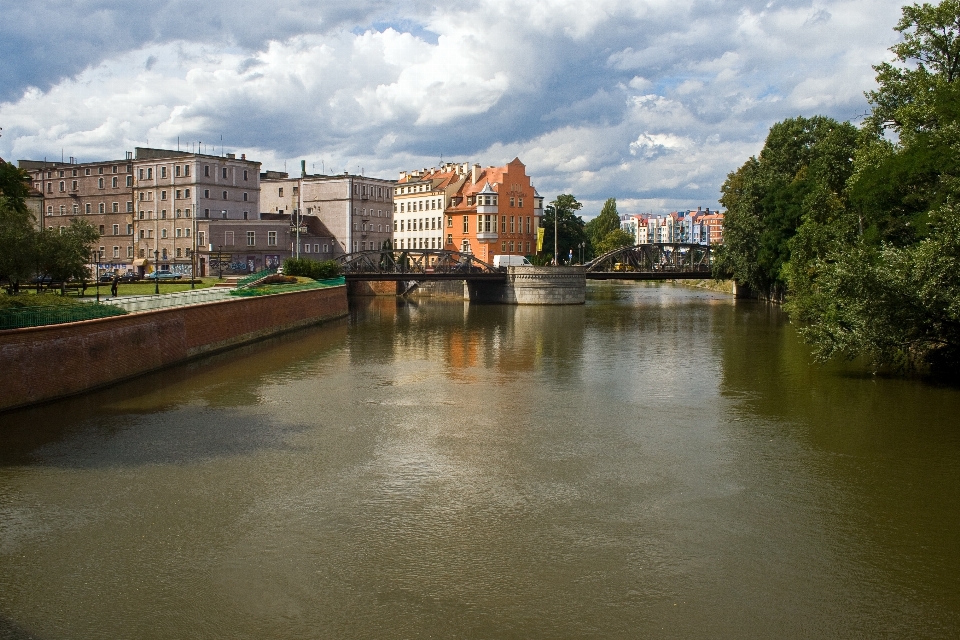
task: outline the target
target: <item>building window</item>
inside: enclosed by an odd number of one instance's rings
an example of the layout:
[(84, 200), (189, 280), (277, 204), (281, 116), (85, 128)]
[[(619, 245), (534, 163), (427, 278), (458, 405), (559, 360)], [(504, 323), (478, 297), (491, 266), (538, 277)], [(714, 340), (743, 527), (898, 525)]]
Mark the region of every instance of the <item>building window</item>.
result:
[(78, 181), (74, 180), (73, 182), (72, 180), (72, 190), (74, 191), (78, 190)]
[(249, 171), (245, 170), (243, 172), (243, 180), (246, 181), (248, 180), (248, 172)]
[(243, 200), (244, 202), (248, 201), (248, 194), (249, 193), (245, 192), (243, 194)]
[(267, 246), (277, 246), (277, 231), (269, 231), (268, 233)]
[(176, 228), (175, 231), (175, 237), (182, 237), (182, 228)]
[(227, 191), (223, 191), (222, 194), (222, 199), (224, 200), (228, 200)]
[(184, 194), (184, 198), (190, 199), (190, 189), (185, 189)]
[(247, 246), (255, 246), (256, 242), (255, 241), (255, 231), (247, 231), (246, 234)]
[(201, 231), (199, 231), (197, 235), (198, 239), (198, 243), (199, 245), (203, 245), (204, 244), (205, 236), (205, 232)]
[(204, 216), (205, 218), (209, 218), (210, 217), (209, 212), (210, 214), (210, 210), (208, 209), (204, 209)]
[(167, 176), (167, 167), (165, 166), (161, 166), (160, 169), (160, 177), (162, 178), (166, 178)]
[(175, 199), (180, 199), (182, 198), (182, 194), (181, 190), (176, 190), (175, 193)]
[(164, 239), (167, 238), (168, 234), (168, 230), (166, 228), (162, 228), (160, 237)]
[(223, 168), (222, 169), (222, 178), (225, 179), (227, 178), (227, 173), (228, 175), (227, 168), (225, 167)]
[(105, 213), (105, 204), (103, 203), (99, 203), (98, 208), (98, 213), (102, 214)]
[(126, 227), (126, 234), (128, 235), (132, 235), (133, 233), (133, 225), (129, 223), (128, 223)]
[(132, 246), (128, 246), (127, 249), (127, 258), (133, 258), (134, 254), (134, 247)]
[(303, 246), (303, 252), (306, 253), (311, 253), (311, 245), (308, 243)]
[(224, 246), (234, 246), (234, 231), (226, 231), (224, 235)]
[(452, 234), (448, 234), (447, 237), (446, 243), (449, 245), (453, 245), (453, 241)]
[(147, 171), (147, 178), (148, 180), (152, 180), (152, 168), (148, 168)]
[(180, 177), (181, 173), (181, 168), (179, 165), (175, 165), (174, 170), (175, 177)]
[(113, 203), (112, 204), (112, 212), (115, 213), (119, 213), (119, 203), (115, 202)]
[(521, 197), (519, 198), (518, 199), (518, 207), (523, 207), (523, 198)]
[(79, 213), (79, 205), (75, 204), (72, 207), (73, 215), (78, 215)]
[(130, 187), (133, 186), (133, 176), (129, 174), (126, 178), (126, 186)]
[(283, 187), (279, 187), (278, 190), (278, 197), (283, 197)]
[(112, 224), (113, 235), (119, 235), (120, 231), (119, 228), (119, 224), (114, 224), (113, 226)]
[(182, 249), (178, 247), (176, 250), (176, 257), (178, 258), (182, 257)]
[(167, 191), (165, 190), (161, 190), (160, 195), (160, 200), (165, 201), (167, 198)]
[[(60, 181), (59, 184), (59, 190), (60, 192), (64, 192), (65, 190), (65, 183), (64, 181)], [(102, 188), (102, 183), (101, 186)]]
[(464, 217), (463, 215), (463, 233), (469, 233), (469, 216), (465, 215)]
[(127, 201), (126, 205), (126, 211), (129, 212), (133, 212), (134, 210), (132, 201)]
[[(328, 252), (328, 244), (324, 243), (323, 246), (323, 252), (326, 253)], [(318, 245), (313, 245), (315, 246), (315, 250), (318, 246)]]
[(145, 250), (143, 249), (139, 249), (139, 256), (140, 258), (144, 258), (145, 256)]
[(205, 165), (204, 168), (204, 177), (209, 177), (209, 165)]
[(188, 165), (184, 165), (183, 170), (184, 168), (184, 175), (185, 177), (189, 177), (190, 175), (190, 166)]
[(119, 258), (120, 256), (120, 247), (118, 246), (114, 246), (113, 249), (113, 258)]

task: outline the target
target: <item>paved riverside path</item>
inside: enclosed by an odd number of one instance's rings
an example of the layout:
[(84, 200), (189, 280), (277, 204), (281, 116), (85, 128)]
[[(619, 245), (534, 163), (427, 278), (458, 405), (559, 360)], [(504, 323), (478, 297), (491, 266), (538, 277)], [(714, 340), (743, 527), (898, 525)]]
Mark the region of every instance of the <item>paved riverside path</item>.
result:
[(226, 287), (208, 287), (208, 288), (163, 294), (129, 296), (103, 299), (102, 304), (108, 304), (119, 307), (130, 313), (149, 311), (167, 308), (220, 301), (233, 298), (230, 293), (234, 288)]

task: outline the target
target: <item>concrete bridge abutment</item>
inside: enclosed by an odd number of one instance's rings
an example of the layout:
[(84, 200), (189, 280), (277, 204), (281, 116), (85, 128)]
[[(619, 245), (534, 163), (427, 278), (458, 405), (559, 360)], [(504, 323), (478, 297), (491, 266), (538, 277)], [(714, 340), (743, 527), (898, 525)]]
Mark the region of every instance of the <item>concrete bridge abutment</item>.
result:
[(525, 305), (569, 305), (584, 304), (586, 287), (585, 271), (583, 267), (541, 267), (524, 266), (520, 267), (508, 267), (506, 282), (468, 281), (465, 290), (465, 297), (473, 302)]

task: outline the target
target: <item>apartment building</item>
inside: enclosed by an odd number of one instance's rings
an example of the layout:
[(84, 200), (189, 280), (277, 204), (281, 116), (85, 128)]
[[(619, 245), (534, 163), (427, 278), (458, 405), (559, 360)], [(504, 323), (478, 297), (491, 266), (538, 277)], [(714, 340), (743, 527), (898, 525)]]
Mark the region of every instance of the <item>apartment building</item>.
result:
[(134, 212), (132, 155), (128, 153), (126, 159), (94, 162), (78, 163), (72, 157), (68, 163), (22, 160), (17, 164), (29, 174), (35, 195), (32, 201), (40, 213), (39, 225), (49, 229), (66, 228), (74, 218), (86, 220), (100, 232), (99, 261), (102, 269), (127, 270), (134, 258), (134, 234), (133, 230)]
[[(316, 217), (333, 237), (329, 252), (320, 252), (331, 257), (354, 252), (383, 248), (392, 238), (393, 205), (395, 185), (393, 181), (348, 173), (337, 175), (306, 174), (305, 164), (301, 162), (301, 176), (291, 178), (286, 172), (268, 171), (261, 176), (263, 213), (293, 215), (295, 221)], [(307, 239), (301, 238), (300, 257), (309, 252), (313, 254), (317, 241), (311, 238), (307, 249)], [(317, 255), (317, 259), (328, 259)], [(294, 255), (299, 250), (294, 247)]]
[(505, 166), (483, 168), (478, 164), (460, 163), (402, 173), (397, 185), (394, 243), (397, 249), (448, 249), (471, 253), (481, 260), (491, 262), (497, 254), (532, 255), (536, 249), (536, 237), (543, 211), (543, 199), (532, 185), (522, 162), (517, 158)]
[(238, 159), (233, 153), (216, 156), (169, 150), (137, 147), (131, 164), (132, 194), (135, 211), (133, 230), (136, 255), (132, 264), (142, 272), (148, 270), (150, 265), (186, 275), (195, 273), (194, 257), (201, 243), (198, 237), (198, 220), (256, 221), (260, 217), (260, 163), (247, 160), (245, 154)]

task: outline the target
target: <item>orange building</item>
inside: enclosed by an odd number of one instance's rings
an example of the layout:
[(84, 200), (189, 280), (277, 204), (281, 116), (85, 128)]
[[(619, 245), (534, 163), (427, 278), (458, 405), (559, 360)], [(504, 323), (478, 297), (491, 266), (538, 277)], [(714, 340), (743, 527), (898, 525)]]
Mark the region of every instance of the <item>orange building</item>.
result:
[(428, 248), (457, 250), (472, 254), (482, 261), (492, 262), (494, 255), (533, 255), (536, 251), (537, 232), (543, 212), (543, 199), (532, 185), (522, 162), (516, 158), (506, 166), (482, 168), (477, 164), (447, 164), (439, 168), (421, 170), (402, 174), (397, 184), (394, 246), (399, 249)]

